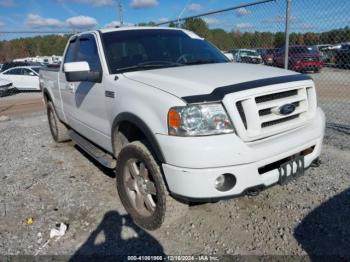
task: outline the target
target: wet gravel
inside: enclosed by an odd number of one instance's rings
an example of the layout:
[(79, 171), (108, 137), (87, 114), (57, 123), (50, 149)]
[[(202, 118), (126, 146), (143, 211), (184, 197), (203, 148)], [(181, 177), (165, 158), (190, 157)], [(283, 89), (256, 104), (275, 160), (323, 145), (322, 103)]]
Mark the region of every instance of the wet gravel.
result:
[[(13, 118), (0, 124), (0, 254), (8, 255), (13, 254), (27, 255), (40, 254), (73, 256), (80, 254), (120, 255), (151, 254), (186, 255), (200, 254), (305, 255), (350, 255), (350, 136), (328, 128), (322, 156), (322, 165), (318, 168), (310, 168), (303, 177), (284, 186), (275, 186), (267, 189), (256, 196), (245, 196), (211, 204), (193, 205), (188, 213), (168, 227), (152, 232), (147, 232), (134, 225), (123, 208), (117, 196), (113, 172), (103, 169), (71, 143), (60, 145), (55, 144), (50, 136), (46, 117), (42, 112), (30, 116)], [(66, 234), (57, 241), (51, 239), (48, 243), (50, 229), (62, 222), (69, 226)], [(29, 225), (25, 223), (25, 218), (33, 218), (33, 223)]]

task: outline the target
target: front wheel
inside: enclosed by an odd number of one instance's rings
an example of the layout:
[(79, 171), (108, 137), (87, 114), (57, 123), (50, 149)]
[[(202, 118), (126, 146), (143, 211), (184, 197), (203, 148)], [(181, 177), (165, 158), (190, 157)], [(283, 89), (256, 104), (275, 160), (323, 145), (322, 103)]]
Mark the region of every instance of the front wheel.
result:
[(123, 148), (118, 156), (116, 173), (117, 185), (119, 196), (126, 210), (131, 216), (136, 224), (148, 230), (154, 230), (160, 227), (165, 223), (170, 223), (176, 218), (184, 214), (188, 207), (188, 205), (177, 201), (168, 194), (159, 166), (146, 146), (142, 143), (137, 141), (129, 144)]

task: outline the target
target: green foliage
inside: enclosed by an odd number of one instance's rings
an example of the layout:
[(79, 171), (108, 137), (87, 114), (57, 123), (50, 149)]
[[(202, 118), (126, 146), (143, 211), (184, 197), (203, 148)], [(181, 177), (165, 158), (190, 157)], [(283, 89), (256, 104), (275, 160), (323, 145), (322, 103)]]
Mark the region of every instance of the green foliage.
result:
[(172, 28), (173, 28), (177, 27), (176, 23), (172, 22), (171, 23), (170, 22), (168, 26)]
[(213, 39), (212, 38), (211, 30), (209, 28), (207, 24), (203, 19), (199, 18), (191, 18), (191, 19), (184, 20), (186, 21), (180, 26), (183, 28), (194, 32), (200, 36), (209, 40)]
[(63, 36), (55, 35), (49, 35), (47, 36), (39, 36), (28, 38), (21, 38), (8, 41), (0, 41), (0, 62), (9, 61), (18, 58), (22, 58), (32, 56), (41, 56), (62, 55), (65, 47), (68, 41), (69, 35), (61, 35)]
[(231, 48), (232, 46), (232, 39), (228, 33), (225, 30), (221, 29), (215, 29), (211, 30), (211, 35), (213, 44), (217, 46), (219, 49), (223, 50), (227, 50)]
[(140, 23), (136, 25), (138, 26), (154, 26), (157, 24), (155, 22), (151, 21), (152, 22), (144, 23)]

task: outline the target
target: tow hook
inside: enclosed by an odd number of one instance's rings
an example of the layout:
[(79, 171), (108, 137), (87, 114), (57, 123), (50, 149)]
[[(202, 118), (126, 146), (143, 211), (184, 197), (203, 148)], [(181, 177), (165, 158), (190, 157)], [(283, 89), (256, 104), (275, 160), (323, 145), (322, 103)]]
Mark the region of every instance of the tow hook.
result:
[(319, 167), (322, 163), (320, 159), (318, 158), (316, 159), (312, 162), (310, 166), (313, 167)]

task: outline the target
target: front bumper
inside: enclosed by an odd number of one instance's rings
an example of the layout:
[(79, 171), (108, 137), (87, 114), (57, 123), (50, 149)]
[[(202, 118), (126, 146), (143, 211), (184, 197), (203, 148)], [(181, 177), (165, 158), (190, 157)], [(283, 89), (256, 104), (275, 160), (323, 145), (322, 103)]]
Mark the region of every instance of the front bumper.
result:
[(300, 62), (302, 63), (295, 64), (292, 66), (292, 70), (297, 71), (311, 71), (318, 70), (322, 69), (323, 65), (322, 62)]
[(5, 92), (7, 92), (14, 89), (14, 87), (12, 83), (11, 84), (7, 84), (7, 85), (0, 86), (0, 91)]
[[(305, 156), (305, 167), (310, 166), (313, 161), (320, 156), (325, 127), (325, 118), (322, 110), (318, 108), (316, 117), (307, 125), (301, 128), (289, 132), (252, 143), (243, 143), (236, 135), (230, 135), (216, 136), (201, 138), (193, 138), (165, 137), (159, 136), (160, 144), (168, 164), (163, 164), (163, 169), (168, 187), (172, 193), (186, 198), (197, 199), (223, 198), (241, 194), (248, 189), (258, 186), (269, 186), (278, 182), (279, 178), (278, 168), (260, 174), (258, 169), (299, 153), (314, 146), (313, 152)], [(218, 176), (226, 173), (233, 174), (236, 178), (236, 185), (231, 189), (224, 192), (218, 191), (215, 187), (215, 181)], [(181, 143), (181, 139), (186, 141)]]

